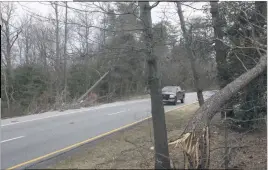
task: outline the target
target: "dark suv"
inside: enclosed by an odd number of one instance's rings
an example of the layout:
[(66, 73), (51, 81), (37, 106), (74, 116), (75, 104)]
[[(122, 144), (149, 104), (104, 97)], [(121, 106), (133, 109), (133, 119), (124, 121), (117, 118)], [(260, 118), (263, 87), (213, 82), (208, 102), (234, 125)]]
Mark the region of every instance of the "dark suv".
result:
[(178, 86), (167, 86), (162, 89), (162, 99), (164, 103), (171, 103), (175, 105), (176, 105), (178, 100), (180, 100), (182, 104), (183, 102), (184, 104), (185, 95), (185, 91), (183, 90)]

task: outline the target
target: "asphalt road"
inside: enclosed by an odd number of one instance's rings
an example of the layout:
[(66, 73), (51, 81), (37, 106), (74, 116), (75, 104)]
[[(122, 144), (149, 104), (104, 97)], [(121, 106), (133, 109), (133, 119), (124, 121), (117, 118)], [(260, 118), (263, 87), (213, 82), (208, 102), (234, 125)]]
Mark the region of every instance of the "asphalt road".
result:
[[(150, 99), (143, 99), (141, 100), (136, 100), (112, 103), (94, 107), (72, 110), (61, 112), (49, 112), (40, 114), (14, 118), (1, 120), (1, 169), (5, 169), (28, 161), (61, 149), (74, 144), (96, 136), (145, 118), (151, 116)], [(168, 111), (186, 104), (197, 102), (196, 93), (187, 93), (186, 96), (185, 103), (181, 104), (178, 100), (177, 106), (167, 105), (165, 107), (165, 111)], [(204, 92), (205, 99), (214, 94), (214, 92)]]

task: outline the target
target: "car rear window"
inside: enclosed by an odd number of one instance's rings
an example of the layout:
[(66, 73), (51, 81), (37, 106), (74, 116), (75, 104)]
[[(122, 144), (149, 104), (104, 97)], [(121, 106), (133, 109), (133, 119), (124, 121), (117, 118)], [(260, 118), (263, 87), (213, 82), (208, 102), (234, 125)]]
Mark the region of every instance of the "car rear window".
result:
[(165, 92), (176, 92), (176, 87), (172, 86), (167, 86), (163, 88), (162, 91)]

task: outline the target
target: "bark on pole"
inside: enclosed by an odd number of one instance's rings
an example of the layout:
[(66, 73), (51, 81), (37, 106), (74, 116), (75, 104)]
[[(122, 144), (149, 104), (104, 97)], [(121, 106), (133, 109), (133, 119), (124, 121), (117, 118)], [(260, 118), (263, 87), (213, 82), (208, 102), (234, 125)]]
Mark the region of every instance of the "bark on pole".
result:
[(146, 46), (146, 58), (148, 69), (148, 81), (150, 89), (151, 99), (151, 108), (153, 124), (155, 152), (155, 169), (170, 169), (170, 164), (169, 153), (168, 148), (167, 135), (164, 110), (162, 100), (161, 91), (159, 83), (159, 77), (157, 59), (153, 54), (152, 40), (153, 36), (152, 31), (152, 27), (151, 10), (153, 6), (150, 6), (148, 1), (146, 2), (139, 2), (140, 10), (140, 17), (143, 23), (144, 34), (143, 34)]

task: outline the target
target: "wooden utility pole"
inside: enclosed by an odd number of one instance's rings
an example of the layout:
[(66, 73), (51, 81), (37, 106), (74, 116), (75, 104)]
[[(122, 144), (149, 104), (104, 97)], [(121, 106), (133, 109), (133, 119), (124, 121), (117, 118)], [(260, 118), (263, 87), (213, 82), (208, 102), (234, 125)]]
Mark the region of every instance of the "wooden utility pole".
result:
[(84, 99), (85, 96), (89, 93), (103, 80), (110, 72), (111, 71), (107, 71), (96, 83), (95, 81), (95, 84), (88, 89), (77, 101), (79, 102), (83, 99)]

